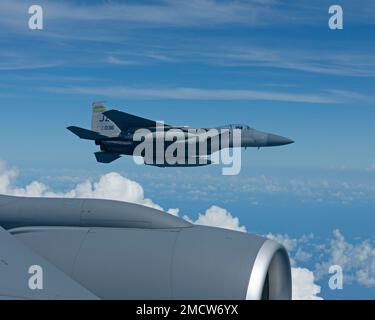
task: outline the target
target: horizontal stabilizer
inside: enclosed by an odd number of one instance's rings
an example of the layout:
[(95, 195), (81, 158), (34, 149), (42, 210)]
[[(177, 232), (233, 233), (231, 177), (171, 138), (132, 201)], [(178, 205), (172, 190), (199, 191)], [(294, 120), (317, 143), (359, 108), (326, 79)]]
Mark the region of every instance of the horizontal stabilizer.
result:
[(79, 138), (89, 140), (104, 140), (110, 138), (93, 131), (86, 129), (74, 126), (71, 126), (67, 128), (67, 129), (79, 137)]
[(121, 155), (117, 153), (107, 152), (96, 152), (95, 155), (97, 162), (102, 163), (110, 163), (120, 158), (121, 156)]

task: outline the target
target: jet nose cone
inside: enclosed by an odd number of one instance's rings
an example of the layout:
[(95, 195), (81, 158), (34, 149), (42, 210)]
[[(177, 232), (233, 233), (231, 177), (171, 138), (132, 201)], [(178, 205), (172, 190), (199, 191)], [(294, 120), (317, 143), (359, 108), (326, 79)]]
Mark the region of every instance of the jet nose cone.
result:
[(272, 134), (268, 134), (268, 146), (278, 146), (290, 144), (294, 143), (294, 141), (288, 138), (281, 136)]

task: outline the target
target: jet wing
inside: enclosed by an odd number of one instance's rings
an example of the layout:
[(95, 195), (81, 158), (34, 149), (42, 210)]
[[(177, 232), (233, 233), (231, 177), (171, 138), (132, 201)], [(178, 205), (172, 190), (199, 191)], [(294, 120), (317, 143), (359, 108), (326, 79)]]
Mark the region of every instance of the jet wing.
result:
[[(0, 226), (0, 300), (14, 299), (25, 300), (97, 300), (98, 298), (93, 294), (39, 255), (34, 252), (4, 229)], [(43, 290), (31, 290), (29, 287), (29, 281), (32, 275), (28, 273), (31, 266), (40, 266), (43, 271)]]
[[(130, 130), (128, 129), (132, 129), (132, 131), (134, 131), (141, 128), (152, 128), (156, 127), (157, 123), (156, 121), (151, 120), (137, 116), (127, 113), (116, 110), (110, 110), (103, 113), (103, 114), (118, 126), (124, 132)], [(164, 123), (165, 127), (172, 127), (170, 126)]]

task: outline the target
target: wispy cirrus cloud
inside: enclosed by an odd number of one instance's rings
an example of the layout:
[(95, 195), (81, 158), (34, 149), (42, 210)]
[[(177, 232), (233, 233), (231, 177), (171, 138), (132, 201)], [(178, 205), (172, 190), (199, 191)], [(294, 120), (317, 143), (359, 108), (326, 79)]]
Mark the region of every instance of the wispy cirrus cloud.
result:
[[(167, 27), (192, 27), (196, 26), (203, 27), (208, 27), (225, 24), (248, 25), (258, 26), (277, 22), (285, 23), (290, 9), (284, 7), (276, 0), (221, 1), (211, 0), (196, 0), (188, 1), (164, 0), (144, 3), (138, 2), (111, 1), (78, 3), (68, 2), (39, 0), (39, 4), (45, 8), (47, 20), (50, 24), (62, 23), (59, 25), (85, 21), (89, 23), (118, 22), (125, 23), (127, 27), (142, 27), (149, 25), (155, 25)], [(22, 27), (22, 17), (30, 5), (28, 1), (21, 0), (17, 1), (2, 0), (0, 8), (8, 13), (2, 23), (7, 28)]]
[[(235, 1), (201, 0), (184, 1), (180, 0), (164, 0), (148, 2), (124, 1), (81, 2), (49, 0), (40, 0), (39, 3), (45, 7), (50, 22), (59, 20), (63, 22), (86, 21), (96, 23), (111, 21), (117, 21), (142, 27), (149, 24), (154, 25), (182, 27), (190, 26), (209, 27), (216, 25), (229, 24), (260, 26), (287, 24), (297, 24), (310, 25), (326, 19), (328, 8), (331, 3), (325, 0), (319, 0), (312, 2), (305, 0), (294, 3), (288, 3), (278, 0), (251, 0)], [(375, 10), (374, 2), (367, 0), (359, 0), (354, 4), (348, 0), (342, 0), (340, 4), (348, 9), (348, 20), (360, 23), (372, 23), (371, 15)], [(2, 0), (0, 8), (7, 13), (5, 21), (14, 21), (21, 20), (21, 13), (25, 13), (30, 3), (25, 0), (12, 1), (8, 0)]]
[(132, 61), (119, 58), (112, 55), (111, 55), (107, 57), (106, 60), (107, 63), (113, 65), (124, 66), (137, 64), (136, 62), (132, 62)]
[(338, 103), (343, 102), (339, 97), (333, 94), (321, 93), (310, 94), (304, 93), (297, 93), (253, 90), (243, 89), (215, 89), (193, 88), (178, 87), (166, 88), (137, 88), (121, 86), (99, 87), (82, 87), (76, 86), (74, 87), (47, 87), (41, 88), (42, 91), (57, 93), (87, 95), (100, 95), (106, 97), (127, 98), (148, 100), (149, 99), (165, 99), (188, 100), (252, 100), (275, 101), (300, 102), (309, 103)]
[[(300, 45), (296, 47), (286, 39), (266, 45), (258, 31), (262, 29), (273, 33), (272, 27), (282, 24), (292, 28), (298, 28), (300, 24), (314, 25), (327, 24), (329, 2), (323, 0), (314, 2), (302, 1), (292, 4), (277, 0), (227, 1), (204, 0), (184, 1), (128, 2), (114, 1), (108, 2), (40, 1), (45, 13), (45, 30), (33, 34), (27, 27), (29, 1), (17, 1), (3, 0), (0, 4), (0, 11), (6, 13), (0, 22), (1, 28), (0, 34), (10, 45), (14, 41), (29, 41), (40, 47), (39, 53), (54, 51), (54, 59), (71, 66), (81, 66), (116, 65), (122, 67), (152, 63), (199, 63), (220, 66), (259, 68), (266, 68), (324, 75), (360, 77), (375, 77), (375, 61), (372, 46), (365, 45), (365, 51), (346, 40), (338, 48), (316, 50), (316, 45), (309, 46), (305, 38), (299, 38)], [(359, 3), (354, 6), (348, 0), (342, 3), (348, 13), (345, 19), (372, 23), (372, 19), (367, 18), (375, 9), (371, 1), (362, 0), (362, 7)], [(34, 64), (32, 59), (25, 59), (25, 64), (15, 59), (3, 64), (2, 70), (15, 70), (28, 67), (42, 68), (55, 66), (56, 62), (50, 63), (46, 57), (40, 62), (34, 56)], [(250, 27), (254, 36), (240, 36), (238, 41), (232, 41), (232, 37), (215, 31), (216, 26), (229, 30), (238, 26), (245, 28)], [(96, 44), (106, 43), (118, 48), (107, 52), (95, 46), (75, 48), (80, 41)], [(16, 33), (16, 38), (8, 38), (11, 33)], [(196, 28), (207, 31), (200, 33), (195, 32)]]
[(63, 64), (59, 62), (47, 62), (47, 63), (31, 61), (27, 61), (21, 60), (23, 61), (13, 61), (9, 63), (0, 63), (0, 71), (6, 71), (25, 70), (44, 69), (61, 66)]
[(211, 53), (207, 52), (207, 56), (216, 59), (217, 63), (220, 63), (233, 66), (242, 66), (263, 67), (292, 70), (310, 73), (319, 74), (341, 76), (366, 77), (375, 77), (375, 59), (373, 54), (359, 51), (343, 49), (342, 51), (337, 51), (306, 49), (300, 49), (272, 48), (252, 46), (244, 47), (233, 45), (230, 52), (225, 49)]
[(22, 52), (14, 50), (9, 50), (5, 49), (0, 52), (0, 71), (23, 70), (43, 69), (60, 66), (63, 64), (62, 60), (55, 58), (51, 57), (45, 58), (30, 53)]

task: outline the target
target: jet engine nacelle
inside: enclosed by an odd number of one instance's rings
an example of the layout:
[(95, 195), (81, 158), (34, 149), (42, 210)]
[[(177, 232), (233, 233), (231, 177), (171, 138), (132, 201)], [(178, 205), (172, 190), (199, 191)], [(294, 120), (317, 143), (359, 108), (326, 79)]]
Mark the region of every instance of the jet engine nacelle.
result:
[[(157, 210), (137, 205), (107, 200), (43, 199), (0, 197), (0, 225), (6, 228), (18, 240), (61, 270), (72, 279), (101, 299), (127, 299), (232, 300), (291, 299), (291, 272), (289, 260), (286, 250), (277, 242), (254, 235), (216, 228), (193, 225), (183, 220)], [(48, 278), (43, 281), (48, 285)]]

